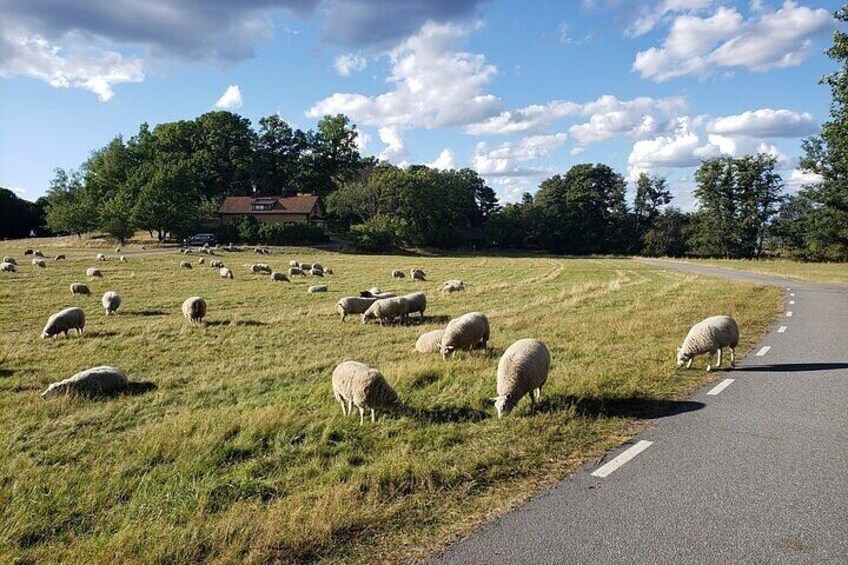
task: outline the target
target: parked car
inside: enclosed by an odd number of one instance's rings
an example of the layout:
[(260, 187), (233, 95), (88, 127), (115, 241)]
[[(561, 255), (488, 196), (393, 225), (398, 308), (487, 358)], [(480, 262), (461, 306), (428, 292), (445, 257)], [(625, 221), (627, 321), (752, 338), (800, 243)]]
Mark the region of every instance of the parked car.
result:
[(183, 246), (202, 246), (207, 245), (210, 247), (214, 246), (218, 243), (215, 234), (205, 233), (203, 234), (196, 234), (189, 238), (183, 240)]

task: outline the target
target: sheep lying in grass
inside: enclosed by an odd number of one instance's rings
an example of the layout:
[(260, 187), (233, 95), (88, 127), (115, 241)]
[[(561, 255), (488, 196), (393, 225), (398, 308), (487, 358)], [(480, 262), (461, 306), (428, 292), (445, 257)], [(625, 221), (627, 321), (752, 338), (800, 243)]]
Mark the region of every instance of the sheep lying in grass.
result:
[(400, 279), (405, 278), (405, 274), (402, 270), (396, 269), (391, 272), (391, 277), (394, 279)]
[(106, 261), (107, 259), (105, 255), (101, 253), (99, 253), (96, 255), (96, 259), (100, 261)]
[(69, 330), (74, 329), (78, 335), (82, 335), (85, 324), (85, 312), (80, 308), (72, 306), (50, 316), (41, 334), (41, 338), (54, 337), (62, 332), (67, 338)]
[(443, 285), (441, 292), (444, 293), (451, 293), (455, 292), (464, 291), (465, 287), (463, 281), (459, 280), (447, 280)]
[(368, 320), (379, 320), (380, 325), (384, 325), (392, 322), (396, 317), (403, 321), (409, 313), (409, 303), (407, 299), (403, 297), (377, 299), (362, 315), (362, 323), (366, 324)]
[(98, 395), (113, 394), (128, 389), (129, 384), (126, 374), (122, 371), (116, 368), (108, 366), (101, 366), (82, 371), (64, 380), (52, 384), (40, 395), (46, 400), (61, 395), (79, 395), (88, 397)]
[(281, 281), (290, 282), (288, 277), (287, 277), (285, 273), (281, 272), (273, 271), (270, 277), (272, 281)]
[(83, 295), (90, 296), (91, 292), (89, 288), (86, 284), (80, 283), (72, 283), (70, 286), (70, 290), (73, 296), (79, 295)]
[(193, 324), (202, 324), (207, 312), (207, 303), (202, 297), (196, 296), (185, 299), (183, 303), (181, 309), (185, 318)]
[(416, 292), (402, 296), (408, 303), (408, 314), (418, 312), (421, 318), (423, 319), (427, 304), (426, 295), (422, 292)]
[(692, 327), (685, 338), (682, 345), (677, 351), (677, 366), (689, 368), (695, 356), (705, 353), (709, 354), (706, 371), (710, 372), (713, 368), (711, 364), (713, 355), (717, 353), (717, 362), (715, 367), (720, 367), (722, 360), (722, 347), (729, 347), (731, 355), (730, 367), (735, 366), (735, 350), (739, 341), (739, 330), (736, 321), (729, 316), (723, 316), (708, 317)]
[(10, 263), (14, 265), (17, 265), (17, 263), (15, 259), (13, 257), (9, 256), (4, 256), (2, 262), (5, 263)]
[(190, 262), (186, 261), (182, 261), (180, 262), (180, 266), (182, 269), (186, 269), (191, 270), (192, 268), (192, 266)]
[(231, 269), (224, 267), (223, 267), (219, 269), (219, 274), (221, 278), (230, 279), (234, 279), (234, 275)]
[(107, 316), (113, 314), (117, 311), (121, 304), (121, 298), (116, 292), (112, 291), (108, 291), (102, 296), (101, 303), (105, 310)]
[(54, 257), (54, 261), (66, 260), (66, 255), (64, 254), (58, 254)]
[(0, 272), (16, 272), (16, 265), (12, 263), (8, 262), (3, 262), (1, 263), (0, 264)]
[(328, 289), (327, 285), (313, 285), (308, 288), (307, 292), (310, 293), (324, 293), (328, 291)]
[(410, 275), (413, 280), (426, 281), (426, 274), (423, 270), (416, 268), (410, 269)]
[(444, 328), (423, 333), (417, 340), (415, 346), (415, 351), (422, 353), (435, 353), (440, 352), (441, 342), (444, 332)]
[(32, 263), (33, 267), (42, 268), (46, 268), (46, 263), (44, 259), (38, 258), (34, 258), (33, 260), (32, 258)]
[(520, 339), (511, 345), (504, 353), (499, 362), (497, 373), (497, 392), (498, 396), (493, 399), (499, 418), (510, 413), (524, 395), (529, 393), (531, 405), (531, 410), (535, 410), (535, 404), (541, 400), (542, 388), (547, 379), (550, 366), (550, 354), (548, 349), (541, 341), (534, 339)]
[(340, 299), (336, 305), (336, 309), (339, 313), (343, 323), (347, 315), (364, 314), (367, 310), (377, 299), (368, 297), (347, 297)]
[(86, 276), (94, 278), (102, 278), (103, 276), (102, 272), (97, 268), (89, 267), (91, 268), (87, 268), (86, 272)]
[(440, 350), (443, 358), (447, 358), (448, 354), (454, 355), (457, 349), (470, 350), (479, 346), (485, 348), (490, 336), (490, 329), (487, 317), (479, 312), (471, 312), (451, 320), (446, 327), (442, 338)]
[(396, 409), (401, 407), (398, 395), (379, 371), (357, 361), (345, 361), (336, 367), (332, 375), (332, 381), (334, 398), (340, 403), (344, 415), (349, 416), (354, 405), (358, 408), (360, 415), (360, 425), (364, 425), (364, 415), (365, 409), (371, 409), (371, 421), (376, 422), (376, 409)]
[(224, 264), (222, 260), (215, 259), (210, 262), (210, 267), (215, 268), (220, 268), (224, 267)]

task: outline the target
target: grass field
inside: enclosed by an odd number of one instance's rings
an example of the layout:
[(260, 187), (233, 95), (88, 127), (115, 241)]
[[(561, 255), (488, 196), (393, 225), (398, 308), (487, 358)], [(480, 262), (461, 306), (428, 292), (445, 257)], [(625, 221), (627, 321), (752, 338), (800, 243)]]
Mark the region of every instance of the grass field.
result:
[[(307, 279), (282, 284), (246, 272), (254, 253), (222, 254), (237, 279), (224, 281), (209, 266), (180, 271), (178, 254), (140, 256), (128, 249), (129, 263), (93, 261), (95, 250), (62, 249), (69, 259), (36, 271), (22, 254), (23, 244), (5, 242), (0, 251), (18, 258), (19, 273), (0, 275), (0, 562), (131, 563), (393, 561), (423, 557), (633, 435), (646, 420), (697, 406), (680, 401), (695, 388), (717, 377), (704, 372), (705, 360), (696, 360), (697, 370), (677, 372), (673, 354), (691, 324), (709, 315), (728, 312), (739, 320), (745, 351), (775, 318), (782, 303), (779, 289), (664, 272), (633, 261), (472, 256), (460, 257), (356, 256), (287, 249), (262, 259), (279, 267), (295, 257), (334, 268), (327, 294), (306, 295)], [(531, 415), (525, 398), (511, 416), (498, 421), (491, 405), (499, 356), (514, 339), (537, 337), (550, 347), (553, 363), (541, 409)], [(350, 357), (379, 368), (413, 411), (403, 416), (381, 415), (376, 425), (344, 417), (330, 390), (332, 367)], [(424, 324), (387, 327), (339, 321), (333, 305), (341, 297), (375, 285), (395, 291), (426, 290), (429, 304)], [(450, 361), (413, 352), (415, 337), (473, 309), (486, 313), (492, 326), (491, 351), (462, 354)], [(134, 393), (100, 401), (64, 397), (45, 402), (38, 394), (47, 384), (101, 363), (119, 366), (135, 383)], [(42, 340), (38, 337), (48, 315), (70, 305), (82, 305), (88, 316), (85, 336)], [(206, 327), (191, 327), (180, 314), (180, 303), (191, 295), (204, 295), (209, 305)], [(67, 285), (84, 281), (88, 266), (101, 266), (105, 278), (90, 282), (94, 296), (72, 298)], [(390, 270), (421, 265), (432, 282), (390, 281)], [(106, 318), (98, 300), (107, 289), (119, 292), (124, 301), (117, 315)], [(465, 293), (439, 295), (440, 281), (460, 277), (469, 286)]]
[(816, 282), (825, 282), (848, 283), (848, 263), (806, 263), (784, 260), (714, 260), (686, 260), (692, 263), (735, 270), (781, 276), (786, 278)]

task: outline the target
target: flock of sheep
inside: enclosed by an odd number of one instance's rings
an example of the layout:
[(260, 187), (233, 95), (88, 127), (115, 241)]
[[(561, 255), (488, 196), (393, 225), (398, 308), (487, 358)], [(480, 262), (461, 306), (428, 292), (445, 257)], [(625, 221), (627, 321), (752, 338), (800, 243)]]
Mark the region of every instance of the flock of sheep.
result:
[[(499, 362), (496, 379), (497, 396), (492, 399), (499, 418), (510, 413), (526, 394), (533, 410), (539, 400), (550, 369), (551, 357), (547, 346), (539, 340), (524, 338), (515, 342), (506, 349)], [(365, 421), (365, 410), (371, 410), (371, 419), (375, 422), (377, 410), (402, 411), (407, 409), (380, 371), (361, 362), (349, 360), (338, 365), (332, 373), (333, 394), (346, 417), (356, 405), (360, 415), (360, 426)], [(335, 306), (343, 323), (348, 315), (360, 315), (363, 324), (375, 319), (382, 325), (405, 322), (417, 312), (422, 320), (428, 303), (424, 292), (415, 292), (400, 296), (374, 287), (355, 296), (341, 298)], [(486, 349), (490, 336), (489, 320), (481, 312), (469, 312), (449, 321), (445, 328), (424, 333), (415, 343), (415, 350), (421, 353), (439, 353), (445, 359), (460, 350)], [(732, 367), (735, 362), (735, 348), (740, 340), (737, 323), (730, 316), (714, 316), (700, 322), (691, 328), (677, 352), (677, 366), (690, 368), (693, 358), (706, 353), (710, 355), (706, 371), (712, 371), (712, 357), (717, 354), (716, 368), (722, 364), (722, 348), (729, 347)], [(49, 386), (42, 396), (47, 399), (60, 394), (78, 394), (87, 395), (120, 392), (129, 386), (127, 376), (117, 368), (104, 366), (86, 370)], [(85, 313), (80, 307), (69, 307), (50, 316), (42, 331), (41, 338), (52, 337), (74, 330), (81, 336), (85, 326)], [(288, 274), (276, 271), (264, 263), (250, 264), (250, 273), (269, 274), (272, 281), (289, 281), (288, 275), (322, 277), (333, 272), (317, 263), (309, 264), (291, 260)], [(185, 300), (180, 309), (190, 324), (203, 324), (208, 305), (203, 297), (195, 296)], [(113, 290), (102, 295), (101, 303), (108, 316), (116, 313), (121, 304), (121, 297)], [(441, 292), (450, 293), (466, 289), (462, 280), (450, 279), (443, 284)], [(216, 258), (209, 263), (225, 279), (235, 278), (231, 270)], [(0, 272), (15, 272), (17, 261), (7, 255), (0, 264)], [(74, 283), (69, 286), (73, 296), (92, 294), (85, 283)], [(34, 255), (33, 266), (44, 269), (44, 255), (39, 251), (27, 249), (25, 255)], [(426, 281), (426, 272), (414, 267), (409, 275), (413, 281)], [(103, 277), (99, 268), (87, 268), (87, 277)], [(309, 286), (310, 293), (327, 291), (327, 285)], [(396, 269), (391, 272), (392, 280), (405, 278), (404, 272)], [(180, 261), (181, 268), (192, 269), (190, 262)], [(97, 260), (106, 261), (104, 254), (97, 254)], [(57, 255), (56, 260), (63, 260), (65, 255)], [(125, 256), (119, 256), (122, 263), (127, 261)], [(206, 264), (202, 256), (198, 264)]]

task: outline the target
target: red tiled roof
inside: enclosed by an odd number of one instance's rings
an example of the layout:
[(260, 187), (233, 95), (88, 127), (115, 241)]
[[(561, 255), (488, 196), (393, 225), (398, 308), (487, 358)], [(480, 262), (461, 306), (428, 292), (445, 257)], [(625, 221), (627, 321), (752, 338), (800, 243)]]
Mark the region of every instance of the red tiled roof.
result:
[[(313, 195), (299, 195), (291, 197), (263, 197), (241, 196), (230, 196), (225, 198), (218, 210), (218, 214), (311, 214), (320, 197)], [(275, 206), (270, 210), (252, 210), (252, 204), (257, 201), (264, 203), (273, 201)]]

